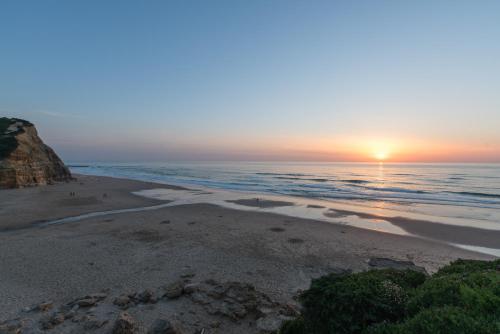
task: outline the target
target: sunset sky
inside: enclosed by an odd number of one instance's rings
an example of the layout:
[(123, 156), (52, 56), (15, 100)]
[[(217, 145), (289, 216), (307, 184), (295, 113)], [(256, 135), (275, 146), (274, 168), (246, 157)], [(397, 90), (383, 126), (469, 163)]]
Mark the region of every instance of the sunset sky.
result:
[(67, 161), (263, 160), (372, 161), (379, 159), (390, 161), (500, 162), (500, 1), (305, 1), (279, 0), (245, 1), (6, 1), (0, 1), (0, 115), (25, 118), (35, 123), (44, 140)]

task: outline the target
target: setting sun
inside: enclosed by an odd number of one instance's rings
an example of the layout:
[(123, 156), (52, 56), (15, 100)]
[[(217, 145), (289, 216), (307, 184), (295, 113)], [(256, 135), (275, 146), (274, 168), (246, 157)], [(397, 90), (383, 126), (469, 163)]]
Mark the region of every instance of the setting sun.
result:
[(375, 159), (379, 161), (383, 161), (387, 159), (388, 157), (388, 152), (386, 151), (378, 151), (374, 153), (374, 155)]
[(396, 145), (397, 141), (390, 138), (376, 138), (378, 139), (369, 138), (364, 145), (366, 147), (365, 152), (370, 158), (380, 162), (390, 159), (392, 160), (395, 153), (401, 150), (399, 146), (402, 144)]

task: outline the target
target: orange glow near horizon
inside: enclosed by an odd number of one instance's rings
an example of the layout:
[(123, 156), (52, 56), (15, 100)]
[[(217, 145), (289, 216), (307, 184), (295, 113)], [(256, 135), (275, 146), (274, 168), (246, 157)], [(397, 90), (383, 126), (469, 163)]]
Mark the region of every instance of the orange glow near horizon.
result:
[(425, 140), (414, 138), (390, 137), (351, 137), (303, 138), (287, 139), (286, 144), (279, 145), (278, 152), (288, 151), (300, 157), (306, 157), (305, 160), (375, 162), (465, 162), (498, 161), (494, 156), (500, 156), (500, 145), (481, 145), (481, 143), (448, 142), (437, 140)]
[(388, 137), (351, 135), (349, 136), (326, 136), (322, 137), (310, 136), (294, 136), (246, 138), (236, 141), (228, 137), (220, 137), (192, 142), (187, 145), (180, 143), (176, 146), (188, 151), (195, 152), (223, 152), (227, 157), (242, 156), (242, 160), (249, 159), (260, 160), (307, 161), (379, 162), (395, 163), (434, 162), (500, 162), (500, 143), (491, 143), (485, 144), (480, 142), (450, 141), (436, 138), (422, 139), (418, 138), (395, 136)]

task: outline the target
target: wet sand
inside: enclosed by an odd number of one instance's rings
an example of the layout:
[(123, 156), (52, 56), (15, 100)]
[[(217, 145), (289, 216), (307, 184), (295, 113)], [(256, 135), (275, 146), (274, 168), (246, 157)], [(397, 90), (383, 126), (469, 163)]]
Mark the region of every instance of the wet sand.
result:
[[(97, 211), (164, 204), (167, 202), (133, 195), (132, 190), (162, 188), (183, 192), (186, 188), (102, 177), (78, 176), (78, 182), (35, 188), (0, 191), (0, 255), (0, 320), (17, 316), (22, 308), (48, 300), (61, 304), (87, 294), (104, 291), (110, 296), (117, 296), (125, 292), (154, 289), (188, 275), (194, 283), (209, 279), (224, 282), (234, 281), (251, 284), (259, 291), (282, 303), (291, 303), (299, 290), (307, 288), (311, 279), (333, 271), (368, 269), (371, 258), (388, 258), (413, 262), (431, 272), (457, 258), (490, 259), (494, 257), (457, 248), (441, 243), (414, 237), (381, 233), (344, 225), (291, 217), (260, 211), (245, 211), (226, 208), (212, 204), (190, 204), (169, 206), (154, 210), (112, 214), (64, 224), (40, 227), (38, 222)], [(139, 322), (147, 326), (160, 314), (179, 323), (189, 332), (202, 328), (209, 328), (214, 321), (221, 321), (220, 326), (208, 333), (255, 333), (255, 325), (248, 321), (235, 322), (196, 308), (187, 298), (170, 303), (159, 303), (154, 306), (136, 307), (129, 310)], [(113, 309), (108, 317), (114, 317), (118, 311)], [(101, 330), (109, 330), (110, 324), (106, 324)], [(197, 314), (188, 313), (195, 308)]]
[(91, 212), (154, 205), (165, 202), (134, 195), (130, 192), (146, 189), (155, 189), (159, 188), (172, 189), (184, 189), (181, 187), (130, 180), (78, 175), (76, 181), (48, 186), (32, 187), (20, 189), (6, 189), (0, 190), (0, 231), (4, 230), (24, 228), (40, 223), (65, 217), (78, 215)]
[(383, 220), (388, 221), (393, 224), (400, 227), (411, 234), (427, 238), (455, 244), (472, 245), (489, 248), (500, 248), (500, 231), (464, 226), (456, 226), (443, 224), (430, 221), (419, 220), (396, 216), (396, 217), (377, 215), (336, 209), (327, 211), (324, 216), (339, 218), (350, 216), (356, 216), (367, 219), (376, 220)]

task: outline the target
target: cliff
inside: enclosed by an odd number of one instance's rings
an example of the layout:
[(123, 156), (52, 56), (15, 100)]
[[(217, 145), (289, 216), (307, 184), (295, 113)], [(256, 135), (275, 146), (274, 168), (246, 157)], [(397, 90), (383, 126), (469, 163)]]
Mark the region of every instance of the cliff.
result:
[(57, 155), (49, 146), (45, 145), (38, 135), (34, 125), (27, 121), (14, 118), (6, 118), (0, 118), (0, 188), (16, 188), (36, 185), (49, 184), (55, 181), (66, 181), (71, 180), (71, 175), (68, 169)]

